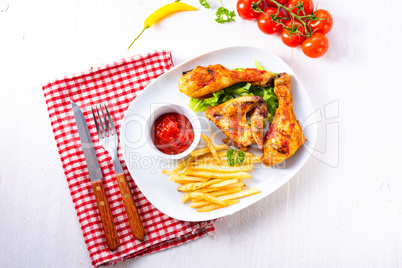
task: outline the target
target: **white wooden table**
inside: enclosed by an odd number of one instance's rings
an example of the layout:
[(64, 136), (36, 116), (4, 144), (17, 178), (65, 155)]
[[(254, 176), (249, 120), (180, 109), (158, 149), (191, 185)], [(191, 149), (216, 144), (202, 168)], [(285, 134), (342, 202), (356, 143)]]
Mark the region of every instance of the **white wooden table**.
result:
[[(74, 209), (53, 137), (41, 86), (47, 81), (132, 55), (159, 49), (171, 50), (176, 65), (196, 55), (218, 48), (235, 45), (251, 45), (267, 49), (277, 54), (291, 66), (310, 95), (313, 105), (322, 116), (319, 126), (317, 150), (305, 166), (292, 180), (277, 191), (249, 208), (227, 217), (216, 224), (216, 234), (184, 245), (123, 263), (116, 267), (398, 267), (402, 260), (402, 188), (401, 157), (398, 151), (402, 148), (401, 129), (402, 86), (399, 81), (402, 61), (400, 25), (401, 1), (320, 1), (319, 6), (330, 11), (336, 24), (329, 35), (330, 50), (323, 58), (315, 60), (307, 58), (300, 49), (291, 49), (283, 45), (278, 36), (267, 36), (261, 33), (254, 23), (237, 18), (237, 22), (221, 25), (214, 21), (214, 10), (220, 5), (218, 0), (210, 0), (213, 10), (200, 9), (197, 13), (185, 12), (176, 14), (147, 30), (128, 53), (126, 48), (140, 30), (147, 15), (168, 1), (116, 0), (63, 1), (59, 0), (9, 0), (9, 9), (0, 16), (0, 267), (90, 267), (91, 263)], [(231, 10), (235, 9), (236, 0), (223, 0), (224, 5)], [(185, 0), (190, 4), (200, 7), (197, 0)]]

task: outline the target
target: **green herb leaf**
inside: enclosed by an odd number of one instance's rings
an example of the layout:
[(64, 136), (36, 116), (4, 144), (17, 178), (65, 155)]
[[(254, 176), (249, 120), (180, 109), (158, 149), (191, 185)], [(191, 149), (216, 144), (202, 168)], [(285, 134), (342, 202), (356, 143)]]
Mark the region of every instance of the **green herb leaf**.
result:
[(209, 2), (208, 4), (207, 0), (199, 0), (199, 2), (204, 8), (209, 9), (211, 8)]
[(233, 149), (231, 149), (227, 151), (227, 161), (230, 166), (234, 166), (235, 164), (234, 158), (235, 150)]
[(191, 97), (188, 106), (190, 108), (195, 112), (201, 111), (205, 111), (210, 105), (204, 102), (206, 101), (198, 99), (192, 98)]
[(241, 96), (252, 95), (249, 91), (251, 85), (250, 83), (242, 82), (241, 82), (228, 87), (223, 90), (225, 94), (229, 94)]
[(235, 149), (231, 149), (227, 151), (227, 161), (230, 166), (241, 165), (242, 165), (245, 159), (245, 154), (243, 151)]
[(242, 165), (245, 159), (245, 154), (242, 150), (238, 150), (240, 151), (237, 151), (237, 157), (236, 162), (238, 165)]
[(215, 21), (222, 24), (228, 22), (235, 21), (235, 17), (236, 17), (235, 11), (230, 11), (227, 9), (221, 6), (222, 7), (219, 7), (216, 13), (216, 17)]

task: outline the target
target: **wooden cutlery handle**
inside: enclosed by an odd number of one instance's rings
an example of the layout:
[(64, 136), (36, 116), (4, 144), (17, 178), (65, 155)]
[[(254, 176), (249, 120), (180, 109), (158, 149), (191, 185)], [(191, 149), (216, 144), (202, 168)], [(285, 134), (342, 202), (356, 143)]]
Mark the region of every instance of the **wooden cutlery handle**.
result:
[(145, 231), (137, 208), (133, 197), (128, 184), (126, 177), (124, 173), (119, 173), (121, 174), (116, 174), (116, 177), (124, 205), (128, 219), (130, 227), (135, 238), (143, 242), (145, 235)]
[(102, 223), (104, 231), (108, 246), (111, 251), (117, 249), (120, 244), (120, 242), (114, 222), (112, 214), (105, 192), (102, 180), (98, 180), (100, 181), (93, 182), (92, 185), (95, 194), (96, 200)]

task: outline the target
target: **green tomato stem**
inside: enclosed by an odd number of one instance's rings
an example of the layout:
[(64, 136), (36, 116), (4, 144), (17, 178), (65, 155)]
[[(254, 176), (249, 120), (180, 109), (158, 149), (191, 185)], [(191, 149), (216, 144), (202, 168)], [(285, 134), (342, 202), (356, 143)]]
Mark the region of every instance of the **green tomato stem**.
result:
[[(307, 30), (306, 24), (303, 20), (303, 19), (307, 19), (315, 17), (312, 15), (307, 15), (301, 16), (297, 15), (291, 11), (291, 8), (288, 8), (274, 0), (271, 0), (271, 2), (275, 3), (278, 7), (278, 12), (280, 7), (283, 8), (291, 14), (290, 18), (292, 19), (290, 20), (294, 20), (295, 17), (303, 26), (307, 35), (307, 37), (311, 36), (311, 32)], [(293, 22), (292, 25), (293, 27)]]

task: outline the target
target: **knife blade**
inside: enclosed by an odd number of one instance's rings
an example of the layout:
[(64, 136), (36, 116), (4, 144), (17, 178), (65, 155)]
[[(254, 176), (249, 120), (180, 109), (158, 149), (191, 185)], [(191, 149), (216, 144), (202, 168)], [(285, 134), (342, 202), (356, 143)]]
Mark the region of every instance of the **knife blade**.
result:
[(110, 250), (115, 250), (120, 245), (120, 241), (117, 232), (110, 207), (106, 196), (102, 179), (103, 177), (88, 127), (84, 116), (81, 110), (77, 104), (71, 101), (72, 108), (84, 154), (90, 178), (101, 220), (107, 243)]

